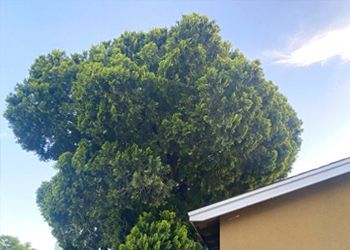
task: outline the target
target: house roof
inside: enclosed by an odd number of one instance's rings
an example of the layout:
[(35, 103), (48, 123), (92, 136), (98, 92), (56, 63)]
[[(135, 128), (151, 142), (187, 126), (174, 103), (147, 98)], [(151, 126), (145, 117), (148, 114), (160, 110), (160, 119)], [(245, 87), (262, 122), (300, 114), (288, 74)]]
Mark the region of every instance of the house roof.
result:
[(190, 221), (206, 244), (210, 249), (219, 249), (219, 218), (224, 215), (249, 206), (266, 201), (270, 199), (284, 195), (301, 189), (327, 180), (345, 174), (350, 173), (350, 157), (349, 157), (300, 174), (288, 178), (250, 192), (219, 202), (213, 204), (190, 212), (188, 213)]
[(315, 184), (340, 175), (350, 172), (350, 157), (330, 164), (290, 177), (286, 179), (253, 191), (219, 202), (213, 204), (190, 212), (188, 214), (191, 222), (198, 222), (210, 220), (228, 213), (262, 202), (266, 200), (280, 196), (305, 187)]

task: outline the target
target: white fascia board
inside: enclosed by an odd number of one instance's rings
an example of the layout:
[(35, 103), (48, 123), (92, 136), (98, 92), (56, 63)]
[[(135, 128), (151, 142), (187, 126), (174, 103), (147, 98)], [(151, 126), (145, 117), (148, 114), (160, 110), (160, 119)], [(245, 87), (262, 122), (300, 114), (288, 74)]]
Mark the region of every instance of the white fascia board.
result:
[(191, 222), (200, 222), (209, 220), (223, 215), (264, 201), (306, 187), (349, 172), (350, 172), (350, 157), (312, 170), (311, 170), (275, 183), (253, 191), (219, 202), (213, 204), (190, 212), (188, 214)]

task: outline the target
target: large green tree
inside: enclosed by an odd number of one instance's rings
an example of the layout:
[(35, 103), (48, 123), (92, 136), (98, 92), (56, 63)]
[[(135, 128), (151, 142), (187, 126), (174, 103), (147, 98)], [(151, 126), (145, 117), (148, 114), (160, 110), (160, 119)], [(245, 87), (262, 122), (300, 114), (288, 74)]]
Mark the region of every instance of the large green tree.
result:
[(248, 61), (238, 50), (232, 50), (230, 44), (221, 40), (218, 25), (204, 16), (192, 14), (184, 16), (175, 26), (168, 29), (154, 29), (147, 33), (126, 32), (117, 39), (94, 46), (84, 53), (67, 56), (64, 52), (54, 51), (49, 55), (39, 57), (32, 66), (28, 78), (7, 98), (8, 106), (5, 116), (9, 121), (19, 142), (25, 149), (35, 151), (42, 160), (51, 159), (57, 160), (57, 175), (49, 182), (44, 182), (38, 191), (37, 200), (43, 215), (53, 229), (53, 233), (65, 249), (105, 249), (118, 246), (143, 211), (154, 212), (161, 210), (175, 211), (181, 220), (185, 220), (187, 211), (270, 183), (288, 175), (300, 146), (301, 122), (285, 98), (273, 83), (265, 80), (259, 61)]

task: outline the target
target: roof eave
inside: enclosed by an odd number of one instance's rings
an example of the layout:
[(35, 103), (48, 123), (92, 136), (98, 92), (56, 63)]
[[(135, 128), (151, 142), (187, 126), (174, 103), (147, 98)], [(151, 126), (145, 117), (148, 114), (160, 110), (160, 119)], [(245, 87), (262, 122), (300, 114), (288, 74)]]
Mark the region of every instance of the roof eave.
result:
[(350, 172), (350, 157), (342, 160), (314, 169), (267, 186), (226, 200), (192, 211), (188, 213), (191, 222), (200, 222), (213, 219), (234, 211), (280, 196), (311, 185), (315, 184), (340, 175)]

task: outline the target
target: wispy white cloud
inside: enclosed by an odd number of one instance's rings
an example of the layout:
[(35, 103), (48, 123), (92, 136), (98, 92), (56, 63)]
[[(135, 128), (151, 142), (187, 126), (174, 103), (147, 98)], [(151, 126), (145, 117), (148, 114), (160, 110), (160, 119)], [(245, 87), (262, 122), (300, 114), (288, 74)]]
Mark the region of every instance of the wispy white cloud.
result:
[(269, 56), (276, 58), (276, 63), (293, 65), (302, 67), (310, 65), (316, 63), (324, 63), (328, 60), (335, 57), (339, 57), (343, 62), (350, 62), (350, 25), (345, 27), (336, 29), (332, 29), (317, 35), (308, 40), (307, 40), (298, 47), (290, 52), (272, 51), (268, 52)]

